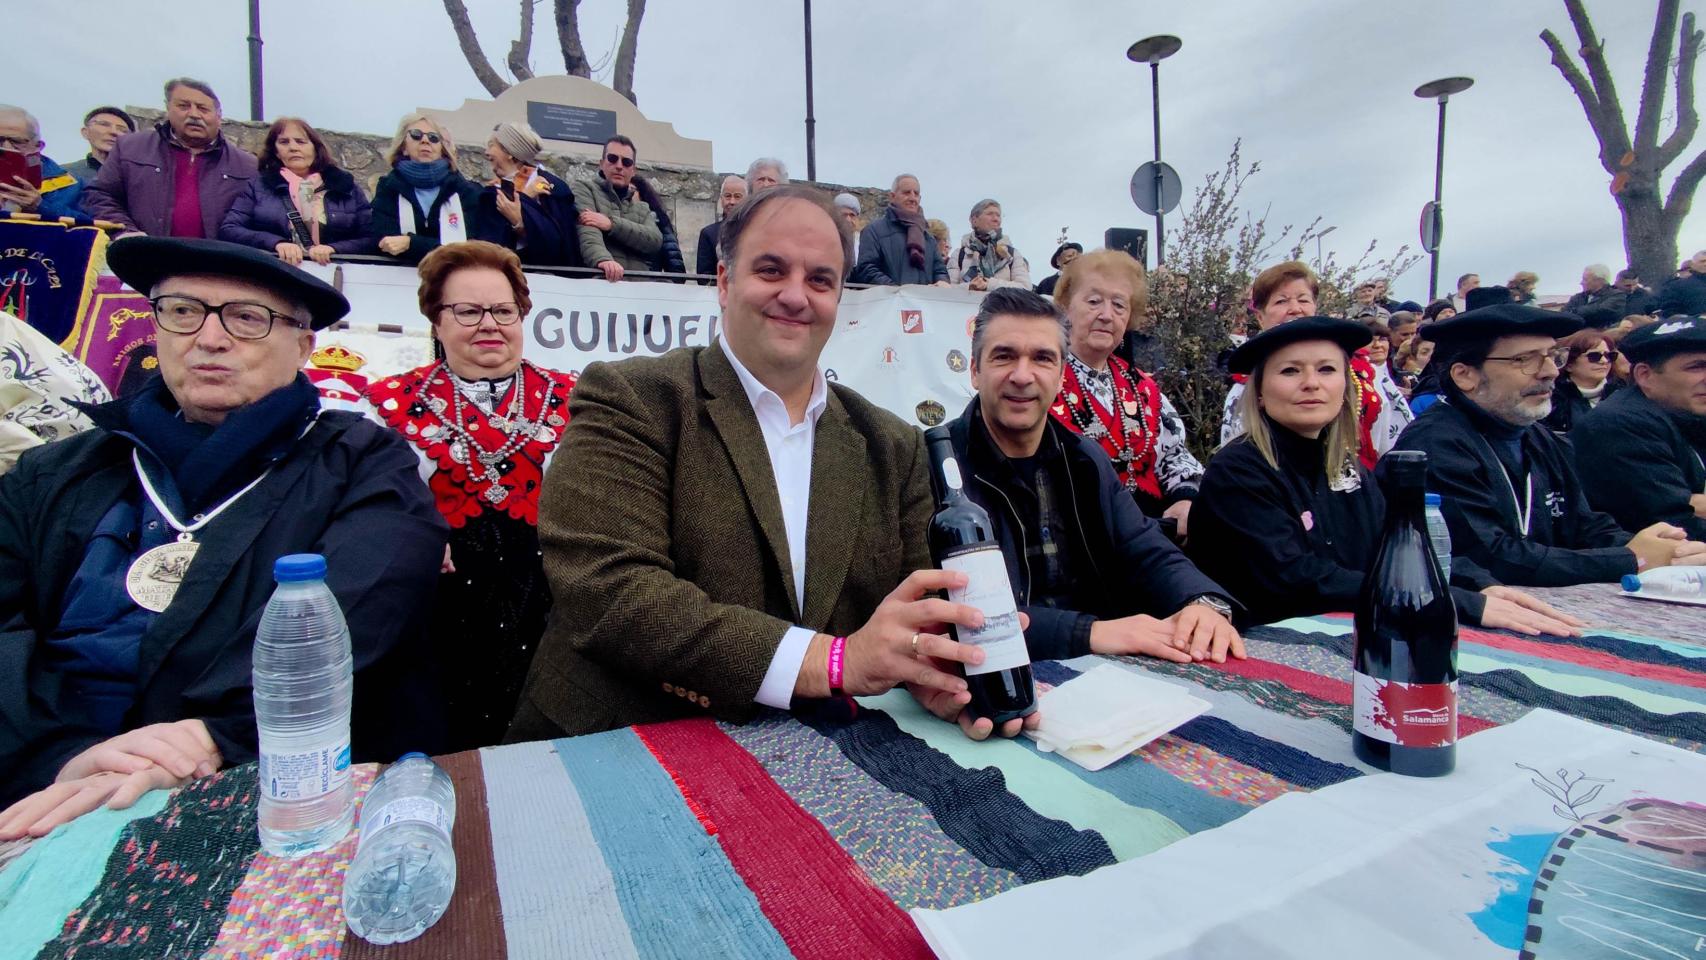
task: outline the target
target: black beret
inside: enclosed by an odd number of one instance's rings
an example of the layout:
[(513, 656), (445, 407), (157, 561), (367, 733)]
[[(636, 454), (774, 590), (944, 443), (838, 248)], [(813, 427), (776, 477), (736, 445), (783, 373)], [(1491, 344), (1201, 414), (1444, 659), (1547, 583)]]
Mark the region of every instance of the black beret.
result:
[(1235, 374), (1250, 374), (1271, 355), (1280, 349), (1299, 342), (1322, 340), (1336, 343), (1350, 354), (1371, 343), (1373, 333), (1362, 323), (1331, 317), (1315, 316), (1285, 322), (1253, 336), (1233, 352), (1229, 360), (1229, 371)]
[(1060, 245), (1051, 257), (1050, 263), (1052, 267), (1058, 270), (1060, 268), (1059, 259), (1062, 253), (1069, 249), (1075, 250), (1082, 255), (1084, 249), (1081, 244), (1074, 242), (1067, 242)]
[(108, 266), (126, 285), (148, 296), (159, 281), (173, 276), (208, 275), (234, 278), (262, 286), (289, 300), (305, 304), (311, 315), (311, 329), (319, 330), (332, 325), (349, 313), (350, 303), (337, 289), (299, 268), (285, 264), (273, 254), (242, 245), (215, 240), (137, 236), (116, 240), (108, 249)]
[(1639, 327), (1624, 336), (1617, 346), (1631, 362), (1656, 364), (1678, 353), (1689, 352), (1706, 352), (1706, 317), (1675, 315), (1658, 322)]
[(1501, 303), (1460, 313), (1449, 319), (1428, 324), (1420, 328), (1422, 339), (1439, 343), (1458, 343), (1477, 340), (1491, 341), (1501, 336), (1530, 334), (1558, 338), (1566, 336), (1582, 328), (1583, 322), (1575, 314), (1551, 311), (1525, 304)]

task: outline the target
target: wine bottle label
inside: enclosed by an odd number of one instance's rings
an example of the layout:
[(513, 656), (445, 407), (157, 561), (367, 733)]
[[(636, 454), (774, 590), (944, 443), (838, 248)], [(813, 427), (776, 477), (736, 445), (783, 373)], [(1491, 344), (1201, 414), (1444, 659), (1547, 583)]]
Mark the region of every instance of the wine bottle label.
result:
[(1353, 670), (1353, 727), (1355, 731), (1371, 738), (1400, 746), (1421, 748), (1450, 746), (1457, 741), (1457, 682), (1430, 684), (1383, 680)]
[(984, 626), (976, 630), (962, 626), (956, 629), (959, 642), (981, 647), (985, 654), (984, 664), (965, 667), (965, 674), (973, 676), (1024, 666), (1030, 662), (1004, 560), (999, 547), (988, 545), (943, 558), (942, 569), (966, 573), (969, 584), (963, 588), (949, 588), (949, 598), (952, 602), (977, 608), (984, 614)]
[(384, 828), (397, 823), (409, 821), (427, 823), (448, 834), (453, 824), (448, 813), (439, 803), (428, 797), (420, 796), (405, 796), (396, 799), (373, 811), (362, 810), (358, 851)]
[(259, 784), (268, 799), (292, 801), (312, 799), (342, 788), (349, 778), (350, 756), (349, 734), (345, 732), (340, 740), (314, 749), (290, 752), (271, 751), (264, 742), (259, 752)]

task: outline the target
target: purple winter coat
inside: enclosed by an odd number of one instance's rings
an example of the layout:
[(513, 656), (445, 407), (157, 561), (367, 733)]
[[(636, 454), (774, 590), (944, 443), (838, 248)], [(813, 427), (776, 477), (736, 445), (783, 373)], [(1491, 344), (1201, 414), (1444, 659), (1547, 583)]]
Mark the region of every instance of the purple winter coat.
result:
[[(121, 223), (125, 228), (157, 236), (169, 236), (173, 201), (173, 176), (169, 165), (184, 154), (169, 146), (169, 128), (163, 120), (152, 130), (141, 131), (118, 138), (95, 180), (84, 187), (83, 206), (92, 217)], [(225, 214), (259, 172), (256, 157), (220, 136), (209, 150), (198, 155), (201, 210), (204, 237), (216, 239)]]
[[(219, 229), (218, 239), (241, 244), (273, 253), (280, 242), (296, 242), (289, 221), (289, 212), (294, 209), (284, 177), (278, 171), (270, 171), (257, 176), (232, 205)], [(320, 225), (320, 242), (341, 254), (363, 254), (376, 252), (376, 240), (369, 235), (373, 212), (366, 195), (348, 172), (334, 165), (319, 171), (326, 190), (325, 203), (326, 222)]]

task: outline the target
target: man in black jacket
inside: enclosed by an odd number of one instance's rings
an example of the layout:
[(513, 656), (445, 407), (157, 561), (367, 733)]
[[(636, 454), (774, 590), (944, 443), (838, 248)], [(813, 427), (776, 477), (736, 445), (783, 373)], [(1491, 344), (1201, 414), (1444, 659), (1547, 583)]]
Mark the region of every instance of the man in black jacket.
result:
[(122, 280), (152, 297), (160, 373), (129, 398), (85, 409), (97, 428), (30, 451), (0, 481), (0, 806), (0, 840), (40, 834), (102, 804), (124, 808), (148, 789), (174, 786), (257, 756), (250, 655), (262, 610), (272, 592), (274, 560), (287, 554), (320, 553), (350, 630), (355, 677), (351, 737), (344, 763), (315, 771), (336, 786), (350, 761), (389, 760), (410, 749), (434, 749), (438, 710), (413, 682), (425, 665), (419, 644), (448, 533), (403, 438), (352, 413), (321, 411), (317, 392), (301, 371), (319, 329), (335, 323), (350, 307), (338, 291), (267, 253), (219, 241), (131, 238), (113, 243), (108, 262)]
[(1678, 314), (1693, 316), (1706, 315), (1706, 250), (1700, 250), (1684, 265), (1686, 272), (1680, 269), (1676, 277), (1665, 282), (1658, 292), (1655, 312), (1663, 316)]
[(1243, 643), (1230, 622), (1231, 602), (1225, 590), (1201, 573), (1136, 505), (1099, 446), (1055, 423), (1047, 408), (1060, 391), (1068, 337), (1067, 321), (1051, 302), (1023, 288), (1001, 288), (987, 294), (974, 321), (971, 374), (978, 395), (950, 428), (957, 457), (964, 468), (967, 495), (989, 512), (1021, 610), (1031, 617), (1026, 642), (1034, 659), (1061, 659), (1088, 654), (1144, 654), (1182, 662), (1244, 656)]
[(1576, 460), (1589, 503), (1616, 519), (1626, 529), (1638, 529), (1660, 521), (1683, 528), (1691, 539), (1706, 541), (1706, 399), (1706, 319), (1679, 317), (1633, 330), (1620, 344), (1631, 364), (1635, 390), (1623, 390), (1593, 410), (1571, 433)]
[(947, 268), (935, 241), (928, 233), (921, 205), (921, 188), (917, 177), (903, 173), (893, 181), (888, 209), (867, 226), (859, 237), (857, 261), (851, 278), (852, 282), (876, 285), (949, 285)]
[(1432, 363), (1439, 366), (1444, 397), (1402, 432), (1395, 449), (1423, 450), (1429, 457), (1429, 490), (1440, 494), (1455, 556), (1464, 556), (1496, 584), (1547, 586), (1617, 581), (1621, 576), (1657, 565), (1706, 562), (1706, 544), (1688, 541), (1681, 528), (1655, 523), (1632, 536), (1609, 516), (1591, 509), (1563, 443), (1540, 422), (1550, 411), (1553, 385), (1558, 375), (1556, 339), (1578, 330), (1582, 323), (1574, 317), (1510, 302), (1474, 310), (1422, 328), (1419, 335), (1438, 344)]

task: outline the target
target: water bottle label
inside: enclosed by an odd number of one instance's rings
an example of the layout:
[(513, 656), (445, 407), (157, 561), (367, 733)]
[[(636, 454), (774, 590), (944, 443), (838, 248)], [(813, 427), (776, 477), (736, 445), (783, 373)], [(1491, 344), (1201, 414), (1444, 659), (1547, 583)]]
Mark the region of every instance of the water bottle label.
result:
[(349, 780), (350, 754), (349, 738), (346, 732), (340, 740), (315, 749), (286, 753), (267, 751), (263, 743), (259, 756), (259, 781), (267, 798), (276, 801), (296, 801), (316, 798), (342, 788)]
[(1454, 744), (1457, 739), (1457, 682), (1434, 684), (1416, 684), (1378, 679), (1358, 671), (1353, 671), (1353, 726), (1356, 731), (1373, 739), (1405, 747), (1442, 747)]
[(395, 799), (374, 811), (363, 810), (360, 825), (360, 838), (358, 842), (358, 851), (365, 846), (369, 839), (385, 828), (401, 822), (418, 822), (430, 824), (447, 835), (451, 828), (451, 820), (446, 810), (436, 801), (424, 796), (408, 796)]
[(1030, 662), (1003, 556), (998, 547), (987, 546), (944, 558), (942, 569), (965, 573), (969, 581), (965, 588), (949, 588), (949, 598), (952, 602), (977, 608), (984, 614), (985, 622), (981, 629), (958, 627), (957, 634), (960, 642), (981, 647), (985, 654), (985, 662), (978, 667), (966, 666), (965, 674), (973, 676), (1024, 666)]

